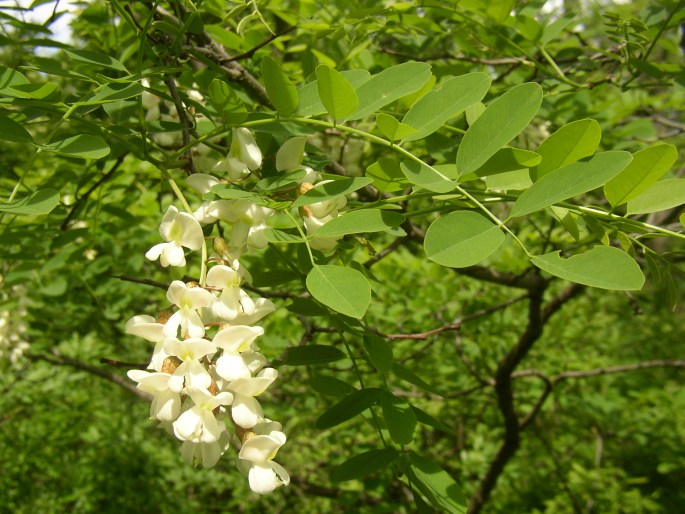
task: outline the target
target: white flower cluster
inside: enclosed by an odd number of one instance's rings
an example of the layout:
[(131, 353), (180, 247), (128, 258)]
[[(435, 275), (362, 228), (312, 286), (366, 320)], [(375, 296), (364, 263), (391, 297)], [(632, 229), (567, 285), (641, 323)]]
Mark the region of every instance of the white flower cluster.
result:
[[(229, 205), (204, 205), (195, 215), (205, 223), (221, 219), (232, 224), (232, 235), (229, 245), (217, 237), (214, 247), (219, 256), (207, 260), (213, 264), (207, 273), (204, 285), (173, 280), (166, 293), (172, 307), (162, 312), (157, 319), (143, 315), (133, 317), (126, 325), (126, 331), (156, 344), (147, 370), (130, 370), (127, 375), (138, 384), (138, 388), (152, 396), (150, 416), (167, 428), (182, 442), (182, 456), (190, 463), (212, 468), (231, 444), (239, 449), (238, 468), (248, 475), (250, 488), (261, 495), (291, 481), (286, 470), (273, 460), (278, 450), (287, 441), (280, 424), (265, 418), (257, 397), (267, 389), (278, 376), (277, 370), (270, 367), (255, 342), (265, 331), (254, 324), (274, 310), (274, 305), (265, 298), (253, 299), (240, 287), (252, 279), (236, 258), (246, 249), (264, 247), (267, 241), (258, 235), (269, 210), (235, 201)], [(145, 255), (150, 260), (159, 259), (162, 266), (182, 266), (186, 264), (184, 248), (198, 251), (205, 243), (201, 225), (197, 218), (170, 205), (161, 223), (160, 232), (165, 242), (153, 246)], [(262, 156), (250, 132), (245, 129), (235, 129), (228, 159), (229, 175), (248, 173), (261, 165)], [(210, 188), (214, 177), (193, 175), (190, 181), (196, 189)], [(229, 433), (227, 423), (235, 428)]]
[[(27, 326), (24, 320), (27, 313), (26, 309), (28, 302), (25, 289), (20, 286), (13, 286), (9, 292), (0, 291), (0, 305), (7, 305), (11, 300), (14, 304), (11, 309), (4, 309), (0, 307), (0, 360), (7, 359), (12, 365), (16, 365), (20, 360), (24, 352), (29, 349), (29, 344), (24, 338)], [(0, 285), (2, 285), (3, 280), (0, 275)]]

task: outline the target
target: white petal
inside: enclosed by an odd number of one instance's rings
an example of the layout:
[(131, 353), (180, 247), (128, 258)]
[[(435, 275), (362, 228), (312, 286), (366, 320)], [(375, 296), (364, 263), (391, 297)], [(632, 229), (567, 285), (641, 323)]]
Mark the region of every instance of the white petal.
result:
[(200, 194), (204, 194), (210, 191), (213, 186), (220, 183), (219, 179), (211, 175), (207, 174), (199, 173), (195, 173), (186, 178), (186, 182), (189, 186)]
[(273, 468), (269, 465), (262, 466), (254, 464), (248, 474), (249, 485), (252, 491), (259, 494), (266, 494), (271, 492), (283, 484), (276, 474)]
[(180, 267), (185, 266), (186, 262), (184, 252), (182, 247), (174, 242), (165, 243), (165, 247), (160, 257), (160, 263), (163, 267), (172, 266)]
[(261, 166), (262, 158), (262, 154), (251, 132), (247, 128), (242, 127), (233, 129), (233, 136), (234, 140), (232, 141), (231, 150), (234, 148), (233, 143), (237, 141), (237, 146), (239, 150), (237, 157), (251, 170), (253, 171), (257, 169)]
[(169, 302), (175, 305), (179, 306), (182, 300), (185, 295), (188, 288), (182, 281), (178, 280), (174, 280), (170, 285), (167, 291), (167, 298)]
[(174, 227), (176, 218), (179, 213), (178, 209), (174, 206), (170, 205), (167, 210), (161, 222), (159, 231), (164, 240), (168, 241), (172, 240), (172, 234)]
[(125, 331), (126, 333), (141, 337), (151, 342), (157, 342), (164, 339), (163, 329), (164, 325), (156, 322), (156, 321), (153, 317), (145, 315), (138, 315), (128, 320), (125, 327)]
[(204, 242), (204, 237), (201, 225), (191, 214), (183, 212), (178, 214), (177, 221), (181, 226), (180, 244), (192, 250), (197, 250), (201, 248)]
[(151, 261), (157, 260), (165, 249), (167, 243), (160, 243), (155, 245), (146, 252), (145, 257)]
[(246, 378), (251, 376), (251, 372), (240, 355), (223, 355), (216, 361), (216, 371), (220, 376), (226, 380), (231, 381), (241, 378)]
[(280, 448), (285, 442), (285, 435), (281, 432), (273, 432), (269, 435), (258, 435), (251, 438), (244, 443), (239, 453), (239, 458), (259, 464), (263, 464), (274, 457)]
[(234, 422), (241, 427), (248, 429), (256, 425), (263, 418), (263, 412), (261, 406), (257, 400), (251, 397), (238, 394), (234, 394), (234, 398), (231, 412)]
[(264, 334), (264, 328), (256, 326), (234, 325), (220, 330), (215, 336), (213, 341), (216, 346), (230, 352), (242, 352), (248, 350), (255, 339)]
[(195, 408), (188, 410), (181, 414), (177, 420), (173, 424), (173, 431), (177, 438), (181, 440), (193, 440), (197, 441), (201, 434), (202, 426), (202, 421)]
[(208, 272), (206, 279), (207, 285), (223, 289), (237, 287), (240, 285), (241, 279), (239, 272), (228, 266), (222, 265), (213, 266)]
[(169, 391), (155, 396), (152, 402), (150, 414), (153, 418), (163, 421), (171, 422), (177, 419), (180, 413), (181, 407), (181, 398), (179, 394)]

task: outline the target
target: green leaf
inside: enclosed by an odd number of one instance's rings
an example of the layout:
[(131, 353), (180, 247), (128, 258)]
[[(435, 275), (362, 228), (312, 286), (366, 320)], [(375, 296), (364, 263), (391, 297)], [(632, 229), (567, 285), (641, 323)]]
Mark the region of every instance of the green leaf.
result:
[(0, 66), (0, 90), (14, 86), (24, 84), (29, 84), (29, 80), (21, 73), (13, 69), (2, 66)]
[(385, 469), (399, 457), (398, 451), (393, 448), (384, 448), (371, 450), (354, 456), (338, 466), (331, 471), (331, 479), (335, 482), (340, 482), (362, 478), (371, 474)]
[(599, 153), (590, 158), (573, 163), (551, 172), (541, 178), (522, 194), (514, 205), (510, 217), (519, 217), (536, 211), (600, 187), (616, 175), (629, 164), (632, 158), (630, 153), (622, 151), (609, 151), (607, 152)]
[(221, 198), (224, 199), (247, 200), (258, 205), (263, 205), (266, 203), (265, 199), (254, 193), (237, 188), (233, 185), (229, 184), (217, 184), (211, 187), (211, 191)]
[(437, 130), (450, 120), (472, 105), (476, 104), (482, 100), (490, 87), (491, 79), (486, 73), (477, 72), (460, 76), (452, 77), (442, 82), (439, 86), (422, 97), (412, 106), (403, 118), (402, 123), (406, 124), (415, 128), (417, 132), (404, 138), (405, 142), (424, 138)]
[(430, 64), (410, 61), (388, 68), (373, 76), (356, 90), (358, 101), (358, 107), (349, 119), (356, 120), (369, 116), (386, 105), (421, 88), (431, 78)]
[(410, 405), (387, 391), (381, 391), (380, 396), (380, 402), (386, 426), (393, 441), (397, 444), (408, 444), (412, 442), (417, 422), (416, 417)]
[(347, 117), (357, 110), (358, 102), (357, 95), (353, 86), (341, 73), (323, 64), (317, 66), (315, 71), (317, 78), (317, 87), (320, 99), (329, 114), (336, 120), (341, 120)]
[(540, 163), (541, 157), (537, 153), (516, 148), (502, 148), (495, 153), (488, 161), (475, 171), (459, 178), (459, 182), (464, 182), (481, 177), (489, 177), (500, 174), (532, 167)]
[(394, 192), (406, 188), (409, 184), (401, 168), (399, 163), (396, 159), (388, 158), (381, 158), (376, 162), (369, 166), (366, 171), (366, 176), (373, 180), (373, 186), (382, 192)]
[(423, 163), (418, 163), (414, 161), (403, 161), (400, 165), (401, 170), (407, 179), (413, 184), (433, 192), (444, 193), (450, 192), (456, 188), (458, 185), (436, 169)]
[(226, 83), (219, 79), (214, 79), (210, 84), (208, 88), (208, 93), (209, 99), (212, 105), (223, 118), (226, 123), (238, 123), (244, 120), (247, 116), (247, 111), (242, 101), (235, 91)]
[(107, 84), (99, 88), (95, 95), (85, 102), (83, 102), (83, 105), (93, 105), (100, 104), (122, 100), (134, 97), (142, 94), (145, 89), (139, 82), (120, 82)]
[(403, 123), (399, 122), (391, 115), (383, 113), (379, 113), (376, 118), (376, 124), (382, 133), (391, 141), (397, 141), (406, 137), (416, 132), (416, 129)]
[(28, 215), (32, 216), (46, 214), (50, 213), (59, 203), (59, 192), (53, 189), (43, 189), (35, 192), (25, 197), (19, 199), (11, 203), (0, 203), (0, 212), (6, 212), (15, 215)]
[(426, 391), (439, 396), (444, 396), (438, 390), (426, 382), (407, 368), (396, 362), (393, 363), (392, 371), (395, 376), (412, 384)]
[(373, 182), (372, 179), (364, 177), (345, 177), (332, 180), (330, 182), (317, 184), (316, 186), (297, 198), (293, 203), (291, 207), (298, 207), (328, 200), (353, 192)]
[(393, 351), (392, 347), (386, 339), (374, 334), (368, 334), (364, 336), (364, 347), (372, 363), (377, 370), (382, 373), (388, 373), (392, 371), (393, 363)]
[(269, 56), (265, 56), (262, 61), (262, 73), (267, 95), (280, 116), (288, 116), (296, 110), (298, 105), (298, 95), (297, 90), (283, 70), (279, 62)]
[(465, 514), (467, 506), (465, 497), (461, 489), (451, 476), (438, 465), (432, 461), (411, 452), (409, 472), (412, 478), (412, 485), (418, 489), (438, 511), (454, 514)]
[(537, 152), (542, 158), (542, 162), (531, 171), (531, 177), (535, 181), (552, 171), (577, 161), (583, 158), (593, 155), (599, 144), (601, 137), (601, 129), (598, 122), (592, 119), (585, 119), (572, 122), (563, 126), (545, 140), (539, 147)]
[(13, 142), (22, 143), (32, 142), (32, 137), (28, 131), (19, 123), (8, 117), (0, 115), (0, 139)]
[(685, 179), (665, 179), (657, 182), (634, 198), (627, 203), (627, 215), (640, 214), (656, 212), (665, 210), (682, 205), (685, 201)]
[(638, 290), (642, 288), (645, 278), (639, 266), (627, 253), (614, 247), (598, 245), (585, 253), (565, 259), (561, 258), (559, 251), (552, 252), (539, 256), (533, 256), (530, 261), (541, 269), (553, 275), (573, 282), (603, 289), (618, 290)]
[(326, 345), (306, 345), (288, 348), (283, 359), (283, 364), (295, 366), (304, 365), (314, 365), (335, 362), (346, 358), (345, 353), (334, 347)]
[(370, 304), (371, 294), (371, 287), (365, 276), (355, 269), (332, 265), (315, 265), (307, 276), (306, 281), (307, 288), (314, 298), (337, 312), (356, 318), (362, 318)]
[(89, 64), (95, 65), (99, 72), (101, 67), (103, 67), (128, 73), (128, 71), (124, 66), (124, 65), (115, 59), (105, 54), (88, 50), (79, 50), (72, 48), (64, 51), (71, 59)]
[[(298, 103), (297, 115), (305, 117), (325, 113), (326, 109), (321, 101), (318, 92), (318, 81), (314, 81), (304, 85), (298, 89), (299, 105)], [(371, 77), (370, 73), (367, 70), (359, 69), (347, 70), (340, 73), (350, 82), (354, 88), (357, 88)]]
[(509, 143), (524, 129), (537, 113), (542, 101), (542, 89), (538, 83), (525, 83), (514, 87), (492, 102), (473, 124), (468, 129), (464, 136), (458, 149), (456, 163), (459, 174), (464, 175), (476, 170), (481, 166), (501, 148)]
[(54, 83), (31, 83), (29, 84), (21, 84), (12, 86), (2, 92), (7, 95), (7, 96), (40, 100), (55, 101), (60, 98), (60, 89), (58, 85)]
[(459, 211), (450, 213), (435, 220), (427, 230), (424, 242), (424, 247), (427, 257), (431, 260), (443, 266), (458, 268), (472, 266), (481, 262), (495, 252), (505, 242), (505, 235), (496, 225), (478, 213), (470, 211)]
[(378, 404), (380, 389), (376, 388), (365, 388), (354, 392), (344, 398), (324, 412), (317, 420), (315, 424), (316, 428), (320, 430), (334, 427), (356, 416), (372, 406)]
[(316, 237), (336, 237), (351, 234), (377, 232), (384, 231), (398, 226), (404, 222), (404, 216), (399, 213), (391, 211), (378, 209), (363, 209), (344, 213), (326, 223), (316, 231)]
[(82, 134), (42, 146), (41, 149), (45, 151), (59, 155), (89, 159), (98, 159), (106, 156), (110, 153), (110, 149), (103, 139), (99, 137), (86, 134)]
[(620, 173), (606, 184), (604, 188), (604, 194), (614, 208), (631, 200), (657, 182), (676, 161), (678, 156), (677, 149), (672, 145), (660, 143), (634, 153), (632, 162)]
[(324, 375), (318, 375), (310, 378), (309, 382), (313, 389), (321, 394), (331, 396), (343, 397), (352, 393), (357, 390), (351, 385), (335, 377)]
[(270, 242), (277, 243), (296, 244), (300, 244), (306, 241), (298, 234), (293, 234), (279, 230), (271, 227), (267, 227), (263, 232), (265, 238)]

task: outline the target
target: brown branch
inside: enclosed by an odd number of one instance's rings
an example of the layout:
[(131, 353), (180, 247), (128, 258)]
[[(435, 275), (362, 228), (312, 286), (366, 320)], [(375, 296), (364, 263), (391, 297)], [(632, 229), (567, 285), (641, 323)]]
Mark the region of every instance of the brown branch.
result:
[(504, 439), (485, 475), (482, 479), (470, 501), (468, 509), (468, 514), (478, 514), (486, 503), (500, 476), (509, 460), (514, 456), (520, 445), (520, 427), (518, 415), (515, 410), (512, 383), (514, 370), (525, 357), (532, 347), (542, 334), (545, 322), (567, 302), (582, 292), (584, 287), (577, 284), (573, 284), (565, 289), (543, 307), (542, 301), (546, 283), (539, 277), (539, 286), (531, 289), (529, 295), (528, 321), (524, 330), (516, 344), (499, 363), (495, 376), (495, 389), (498, 405), (504, 419)]
[[(194, 124), (187, 115), (185, 107), (177, 89), (174, 77), (168, 75), (164, 77), (164, 81), (170, 93), (174, 105), (180, 121), (186, 128), (186, 130), (181, 131), (183, 144), (184, 147), (189, 145), (190, 141), (190, 132), (194, 130)], [(187, 171), (191, 174), (196, 172), (191, 149), (188, 149), (185, 153)], [(197, 133), (193, 135), (197, 137)]]
[(44, 354), (27, 354), (28, 357), (35, 360), (41, 360), (52, 364), (71, 367), (105, 379), (133, 393), (143, 399), (147, 400), (151, 399), (150, 395), (136, 388), (134, 384), (120, 376), (111, 373), (103, 369), (70, 357), (65, 356), (53, 349), (52, 355)]
[(231, 62), (250, 58), (260, 49), (269, 44), (276, 39), (285, 35), (295, 30), (296, 26), (291, 26), (275, 34), (271, 34), (267, 37), (260, 43), (251, 49), (241, 54), (232, 57), (223, 62)]
[(166, 290), (169, 288), (169, 284), (164, 283), (153, 280), (127, 276), (125, 275), (109, 275), (113, 278), (119, 279), (119, 280), (148, 285)]
[(516, 288), (526, 289), (530, 291), (537, 290), (544, 287), (546, 281), (539, 275), (528, 271), (522, 274), (517, 274), (502, 272), (487, 267), (477, 266), (455, 269), (454, 271), (460, 274), (476, 279)]
[(488, 59), (484, 58), (466, 56), (462, 55), (455, 55), (445, 52), (428, 56), (418, 56), (410, 54), (387, 48), (379, 47), (378, 50), (386, 54), (400, 57), (423, 62), (434, 60), (452, 60), (493, 66), (510, 65), (520, 65), (524, 64), (534, 66), (535, 64), (522, 57)]

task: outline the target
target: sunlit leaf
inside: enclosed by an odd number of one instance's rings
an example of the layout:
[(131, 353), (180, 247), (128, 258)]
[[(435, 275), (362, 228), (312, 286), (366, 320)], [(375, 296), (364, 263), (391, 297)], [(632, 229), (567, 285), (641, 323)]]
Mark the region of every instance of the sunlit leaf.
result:
[(632, 159), (631, 153), (622, 151), (610, 151), (597, 154), (590, 158), (573, 163), (551, 172), (541, 178), (522, 194), (514, 205), (510, 217), (516, 217), (523, 216), (565, 200), (600, 187), (626, 167)]
[(378, 232), (399, 226), (405, 219), (403, 215), (393, 211), (377, 209), (362, 209), (341, 214), (337, 217), (332, 219), (319, 228), (316, 233), (317, 237), (336, 237), (348, 234)]
[(641, 193), (630, 200), (627, 204), (627, 215), (640, 214), (656, 212), (665, 210), (685, 204), (685, 179), (665, 179), (657, 182)]
[[(298, 116), (310, 116), (324, 113), (326, 110), (319, 96), (318, 89), (318, 81), (314, 81), (304, 85), (298, 89), (298, 95), (299, 101), (297, 111)], [(355, 88), (357, 88), (371, 77), (370, 73), (366, 70), (358, 69), (353, 70), (346, 70), (341, 72), (342, 76)]]
[(534, 181), (554, 170), (592, 155), (598, 147), (601, 137), (601, 130), (598, 122), (592, 119), (585, 119), (572, 122), (563, 126), (550, 136), (541, 144), (536, 152), (541, 156), (542, 160), (530, 173)]
[(557, 277), (581, 284), (604, 289), (617, 290), (638, 290), (642, 288), (645, 278), (638, 264), (627, 253), (617, 248), (603, 245), (599, 245), (581, 254), (566, 258), (562, 258), (559, 251), (552, 252), (539, 256), (532, 257), (531, 262), (541, 269)]
[(0, 203), (0, 212), (5, 212), (14, 215), (28, 215), (32, 216), (37, 215), (47, 214), (53, 210), (59, 203), (59, 192), (53, 189), (43, 189), (21, 198), (10, 203)]
[(266, 91), (268, 97), (276, 109), (279, 115), (283, 116), (287, 116), (291, 114), (297, 109), (298, 101), (298, 97), (297, 90), (283, 70), (279, 62), (269, 56), (265, 56), (262, 61), (262, 73)]
[(329, 114), (336, 120), (344, 119), (356, 111), (358, 104), (358, 100), (357, 95), (353, 86), (341, 73), (323, 64), (316, 67), (317, 86), (320, 99)]
[(405, 188), (410, 185), (401, 169), (400, 164), (397, 159), (387, 158), (382, 158), (370, 165), (366, 171), (366, 177), (373, 179), (373, 186), (382, 192), (394, 192)]
[(492, 102), (469, 128), (463, 138), (458, 149), (456, 163), (459, 174), (464, 175), (476, 170), (481, 166), (501, 148), (506, 145), (526, 127), (536, 114), (542, 102), (542, 89), (538, 83), (525, 83), (514, 87)]
[(429, 259), (443, 266), (458, 268), (471, 266), (480, 263), (495, 252), (505, 240), (505, 236), (501, 229), (480, 214), (470, 211), (460, 211), (450, 213), (435, 220), (427, 230), (424, 243), (424, 248)]
[(416, 132), (416, 129), (403, 123), (397, 121), (393, 116), (383, 113), (379, 113), (376, 118), (376, 124), (381, 132), (391, 141), (396, 141), (404, 138)]
[(414, 161), (404, 161), (400, 163), (400, 168), (407, 179), (413, 184), (421, 187), (430, 191), (441, 193), (446, 193), (456, 189), (458, 185), (436, 169), (423, 163), (418, 163)]
[(73, 59), (73, 60), (89, 64), (94, 65), (99, 72), (102, 67), (124, 72), (129, 72), (122, 63), (108, 55), (93, 51), (71, 48), (65, 51), (66, 55)]
[(351, 193), (371, 183), (372, 179), (364, 177), (344, 177), (322, 184), (320, 184), (301, 195), (292, 204), (293, 207), (298, 207), (328, 200)]
[(365, 276), (357, 270), (346, 267), (331, 265), (315, 265), (307, 276), (306, 281), (307, 288), (314, 298), (334, 310), (346, 315), (357, 318), (363, 317), (369, 305), (371, 297), (371, 287)]
[(99, 137), (86, 134), (82, 134), (59, 141), (48, 144), (41, 147), (42, 150), (59, 155), (89, 159), (98, 159), (106, 156), (110, 153), (110, 149), (104, 140)]

